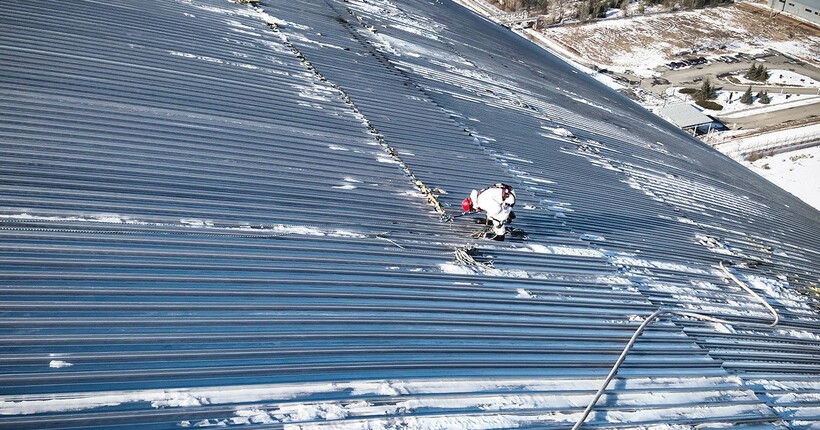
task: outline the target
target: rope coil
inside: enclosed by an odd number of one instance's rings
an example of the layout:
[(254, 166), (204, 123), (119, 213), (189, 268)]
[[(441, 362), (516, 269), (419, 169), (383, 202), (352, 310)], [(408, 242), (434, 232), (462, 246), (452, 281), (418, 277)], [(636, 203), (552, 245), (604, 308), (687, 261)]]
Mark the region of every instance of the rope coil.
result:
[(454, 250), (455, 258), (456, 262), (464, 265), (488, 268), (493, 268), (494, 266), (492, 262), (479, 262), (472, 256), (476, 255), (476, 248), (469, 246), (465, 246), (463, 247), (459, 247)]

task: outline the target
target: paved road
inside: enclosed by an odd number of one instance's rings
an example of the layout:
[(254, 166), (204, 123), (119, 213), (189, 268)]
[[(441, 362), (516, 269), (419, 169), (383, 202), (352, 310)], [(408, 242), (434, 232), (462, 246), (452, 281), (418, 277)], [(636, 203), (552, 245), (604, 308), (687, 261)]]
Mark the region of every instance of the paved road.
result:
[(728, 126), (734, 129), (762, 128), (786, 123), (787, 121), (802, 122), (811, 122), (812, 118), (820, 122), (820, 103), (807, 106), (800, 106), (788, 109), (735, 118), (731, 118), (717, 117)]

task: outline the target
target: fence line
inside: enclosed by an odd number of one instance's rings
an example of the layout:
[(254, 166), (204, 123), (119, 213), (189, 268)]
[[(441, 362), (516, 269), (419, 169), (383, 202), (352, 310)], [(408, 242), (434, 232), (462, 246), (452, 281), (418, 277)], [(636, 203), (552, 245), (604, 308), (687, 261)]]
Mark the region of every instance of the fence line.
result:
[(746, 158), (753, 154), (764, 156), (772, 155), (810, 147), (820, 144), (820, 134), (813, 132), (807, 132), (802, 134), (787, 136), (779, 138), (765, 139), (757, 143), (751, 142), (744, 144), (746, 140), (753, 140), (753, 138), (740, 139), (736, 141), (718, 144), (717, 147), (730, 145), (735, 146), (733, 149), (721, 151), (735, 159), (742, 158)]

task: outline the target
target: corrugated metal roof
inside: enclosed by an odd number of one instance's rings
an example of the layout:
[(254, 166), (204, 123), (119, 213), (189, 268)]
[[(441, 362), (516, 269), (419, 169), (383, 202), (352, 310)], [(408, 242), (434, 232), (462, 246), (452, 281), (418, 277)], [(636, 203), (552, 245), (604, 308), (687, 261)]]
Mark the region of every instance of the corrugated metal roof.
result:
[(669, 119), (673, 123), (682, 128), (686, 128), (711, 123), (713, 120), (688, 103), (678, 103), (663, 107), (659, 110), (659, 114), (664, 117)]
[[(766, 298), (783, 317), (775, 329), (708, 323), (679, 316), (662, 318), (643, 334), (586, 426), (611, 428), (671, 424), (679, 427), (799, 428), (816, 426), (820, 321), (803, 290), (817, 284), (819, 212), (528, 43), (449, 2), (300, 0), (249, 6), (214, 0), (112, 4), (87, 1), (52, 3), (6, 2), (0, 12), (0, 87), (2, 307), (0, 322), (0, 424), (5, 428), (174, 428), (199, 425), (359, 428), (567, 428), (575, 422), (636, 327), (660, 306), (699, 311), (735, 321), (768, 322), (767, 312), (716, 268), (723, 258), (737, 262), (732, 271)], [(453, 215), (469, 190), (502, 180), (517, 187), (519, 234), (502, 243), (471, 239), (478, 226), (467, 216), (443, 223), (410, 178), (421, 181)], [(456, 265), (453, 250), (474, 245), (479, 261), (492, 261), (494, 268)]]

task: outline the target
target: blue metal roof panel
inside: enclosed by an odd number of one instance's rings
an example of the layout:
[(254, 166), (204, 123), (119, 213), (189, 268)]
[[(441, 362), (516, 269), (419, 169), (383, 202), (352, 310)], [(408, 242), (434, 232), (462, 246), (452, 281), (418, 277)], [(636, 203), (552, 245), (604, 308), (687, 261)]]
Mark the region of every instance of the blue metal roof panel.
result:
[[(670, 424), (704, 428), (732, 424), (757, 428), (808, 427), (815, 421), (818, 316), (798, 290), (818, 281), (817, 212), (523, 40), (449, 3), (300, 0), (257, 7), (216, 1), (104, 4), (88, 1), (40, 4), (9, 2), (0, 12), (1, 76), (0, 156), (3, 160), (0, 256), (3, 294), (0, 321), (0, 423), (9, 428), (244, 426), (274, 427), (564, 428), (574, 423), (642, 318), (661, 306), (700, 311), (737, 321), (764, 321), (768, 315), (716, 267), (721, 258), (758, 262), (733, 271), (776, 306), (784, 321), (772, 329), (705, 323), (676, 315), (654, 324), (643, 334), (586, 426), (614, 428)], [(443, 223), (413, 182), (419, 179), (452, 215), (470, 189), (498, 181), (515, 184), (521, 207), (515, 225), (527, 233), (499, 244), (469, 238), (479, 226), (466, 217)], [(469, 267), (453, 263), (455, 247), (476, 246), (476, 258), (495, 267)]]

